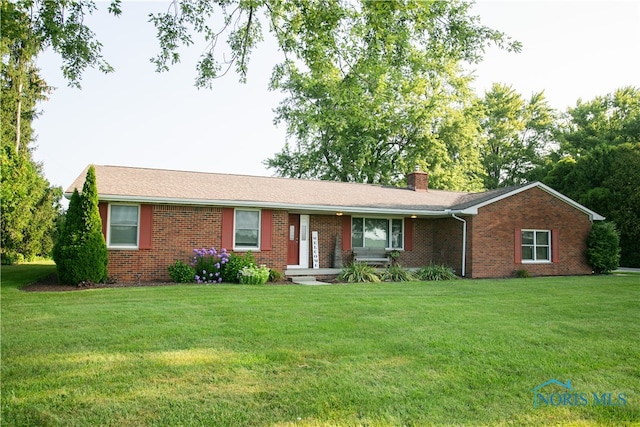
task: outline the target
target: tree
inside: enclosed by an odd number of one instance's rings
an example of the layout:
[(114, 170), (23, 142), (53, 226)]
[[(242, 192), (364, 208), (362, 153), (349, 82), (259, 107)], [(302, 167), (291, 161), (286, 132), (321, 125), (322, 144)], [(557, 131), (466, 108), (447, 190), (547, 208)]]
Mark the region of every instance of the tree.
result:
[[(265, 164), (285, 176), (390, 184), (401, 183), (406, 173), (418, 165), (430, 171), (432, 187), (460, 189), (481, 189), (480, 168), (474, 144), (477, 128), (464, 110), (471, 95), (460, 66), (462, 62), (478, 62), (485, 46), (493, 43), (510, 50), (519, 50), (520, 45), (499, 32), (480, 25), (477, 17), (469, 15), (470, 4), (465, 2), (353, 2), (338, 0), (284, 2), (263, 0), (250, 2), (206, 1), (187, 2), (175, 1), (169, 11), (151, 17), (158, 30), (161, 52), (154, 60), (159, 71), (167, 70), (171, 64), (179, 61), (179, 46), (194, 44), (193, 32), (203, 35), (209, 44), (198, 65), (197, 87), (210, 86), (213, 79), (226, 74), (234, 65), (241, 80), (245, 79), (251, 51), (263, 37), (263, 20), (275, 36), (285, 60), (274, 68), (270, 88), (289, 94), (277, 110), (276, 122), (286, 122), (291, 142)], [(222, 14), (220, 29), (211, 27), (209, 18), (216, 13)], [(229, 55), (221, 55), (219, 40), (227, 36)]]
[[(114, 71), (101, 55), (102, 44), (95, 39), (95, 34), (84, 22), (86, 16), (92, 14), (96, 9), (95, 2), (90, 0), (73, 0), (57, 1), (35, 0), (20, 0), (11, 2), (2, 0), (2, 27), (3, 39), (7, 33), (13, 42), (10, 46), (10, 52), (24, 51), (27, 58), (34, 58), (45, 50), (50, 48), (62, 58), (62, 71), (70, 86), (79, 87), (82, 74), (88, 67), (94, 67), (104, 72)], [(115, 16), (120, 15), (120, 0), (112, 0), (109, 6), (109, 12)]]
[(83, 256), (84, 260), (85, 271), (83, 275), (85, 279), (94, 282), (102, 282), (107, 279), (108, 253), (105, 238), (102, 232), (102, 223), (99, 211), (98, 198), (95, 168), (91, 165), (87, 172), (85, 181), (83, 186), (81, 202), (81, 208), (84, 238)]
[(54, 257), (57, 267), (58, 276), (61, 283), (76, 284), (84, 281), (98, 283), (107, 280), (108, 253), (105, 240), (102, 232), (102, 224), (99, 212), (95, 167), (89, 166), (81, 195), (74, 189), (65, 220), (61, 227), (59, 240), (54, 251)]
[[(432, 1), (419, 2), (409, 1), (383, 2), (333, 0), (294, 0), (290, 1), (270, 0), (241, 1), (235, 0), (199, 0), (189, 1), (173, 0), (166, 13), (151, 14), (151, 20), (157, 28), (161, 51), (153, 60), (158, 71), (168, 70), (171, 65), (180, 61), (179, 48), (195, 43), (195, 36), (202, 36), (207, 44), (197, 66), (198, 75), (196, 85), (200, 87), (210, 86), (213, 79), (224, 75), (234, 66), (241, 80), (245, 80), (251, 52), (264, 37), (265, 22), (287, 60), (277, 67), (273, 74), (286, 73), (287, 64), (294, 62), (307, 68), (318, 75), (331, 69), (337, 63), (344, 67), (350, 67), (353, 54), (367, 46), (367, 39), (376, 35), (400, 55), (406, 54), (410, 45), (431, 50), (435, 56), (454, 54), (472, 62), (479, 61), (483, 47), (489, 42), (518, 51), (520, 45), (499, 32), (478, 24), (478, 17), (467, 15), (471, 4), (459, 1), (446, 2)], [(224, 52), (224, 41), (225, 36), (228, 50)]]
[(640, 142), (633, 144), (626, 143), (616, 146), (602, 145), (575, 159), (566, 157), (552, 169), (543, 181), (555, 189), (602, 215), (615, 224), (620, 233), (621, 265), (632, 267), (640, 267), (640, 193), (638, 184), (640, 180)]
[[(460, 122), (468, 116), (455, 113), (467, 103), (468, 81), (461, 73), (461, 62), (478, 62), (485, 47), (492, 43), (510, 50), (519, 50), (520, 46), (501, 33), (480, 24), (478, 17), (469, 15), (470, 3), (459, 1), (441, 2), (437, 1), (357, 2), (342, 0), (296, 1), (266, 0), (245, 1), (235, 0), (174, 0), (167, 12), (149, 15), (157, 29), (161, 52), (153, 60), (159, 72), (180, 60), (179, 49), (202, 36), (208, 45), (197, 66), (196, 86), (210, 88), (212, 80), (225, 74), (234, 66), (241, 80), (245, 80), (251, 52), (263, 38), (266, 27), (275, 37), (285, 60), (274, 68), (271, 89), (290, 91), (289, 105), (282, 104), (278, 120), (289, 120), (290, 135), (297, 137), (305, 133), (297, 131), (303, 114), (308, 120), (313, 111), (298, 103), (299, 98), (316, 99), (321, 113), (315, 119), (319, 127), (307, 133), (309, 139), (297, 141), (299, 147), (311, 146), (323, 138), (326, 163), (314, 171), (294, 163), (310, 164), (318, 157), (286, 148), (272, 166), (283, 174), (384, 183), (395, 183), (418, 163), (429, 167), (434, 186), (454, 184), (461, 189), (479, 188), (477, 158), (451, 134), (456, 129), (474, 130), (473, 124)], [(56, 2), (23, 0), (16, 3), (16, 9), (26, 16), (26, 33), (36, 52), (50, 46), (63, 57), (63, 71), (71, 85), (78, 86), (82, 71), (89, 65), (107, 71), (112, 70), (100, 54), (101, 46), (82, 19), (96, 8), (91, 0)], [(108, 8), (115, 16), (120, 13), (119, 0), (113, 0)], [(340, 129), (332, 130), (332, 121), (342, 114), (350, 116), (337, 118)], [(455, 120), (442, 119), (449, 115), (457, 116)], [(473, 141), (468, 134), (461, 141)], [(292, 155), (293, 163), (285, 164)]]
[(588, 102), (578, 101), (575, 107), (569, 109), (566, 118), (566, 124), (562, 129), (560, 136), (561, 140), (561, 153), (565, 155), (579, 156), (587, 153), (598, 146), (607, 145), (615, 145), (639, 142), (640, 128), (640, 88), (630, 86), (617, 89), (612, 93), (603, 96), (599, 96)]
[[(295, 140), (265, 164), (286, 176), (388, 184), (400, 183), (407, 172), (419, 165), (430, 171), (432, 184), (456, 183), (457, 189), (477, 188), (479, 181), (465, 174), (479, 169), (473, 149), (468, 149), (477, 131), (469, 115), (462, 113), (473, 98), (467, 77), (461, 72), (461, 63), (479, 61), (479, 51), (490, 42), (503, 43), (503, 35), (480, 26), (475, 18), (468, 16), (468, 4), (455, 2), (409, 3), (374, 2), (357, 5), (331, 2), (336, 9), (333, 14), (322, 11), (301, 16), (305, 29), (314, 28), (310, 33), (300, 33), (291, 50), (300, 62), (289, 60), (275, 68), (271, 86), (290, 94), (278, 107), (276, 122), (287, 121), (289, 137)], [(453, 132), (459, 128), (465, 136), (457, 139)], [(322, 38), (314, 32), (322, 28)]]
[(81, 198), (80, 193), (75, 189), (70, 199), (67, 211), (59, 225), (58, 237), (55, 243), (53, 251), (53, 258), (55, 262), (58, 278), (61, 283), (69, 283), (76, 284), (81, 281), (75, 273), (74, 269), (76, 265), (81, 262), (81, 254), (79, 249), (80, 241), (80, 233), (82, 229)]
[(486, 188), (491, 189), (525, 183), (540, 178), (539, 169), (544, 167), (546, 156), (552, 151), (551, 147), (554, 142), (554, 129), (557, 117), (548, 104), (542, 92), (533, 94), (530, 100), (526, 101), (511, 87), (501, 84), (494, 84), (490, 90), (486, 92), (481, 104), (483, 111), (481, 122), (483, 133), (483, 142), (480, 149), (481, 160), (486, 174), (484, 182)]
[[(478, 158), (470, 147), (476, 128), (461, 111), (468, 102), (468, 80), (461, 71), (462, 62), (478, 62), (485, 46), (492, 43), (510, 50), (519, 50), (520, 45), (499, 32), (481, 25), (477, 17), (469, 15), (470, 3), (457, 1), (443, 2), (432, 1), (356, 2), (339, 0), (307, 1), (203, 1), (187, 2), (175, 0), (168, 12), (153, 15), (151, 19), (158, 30), (161, 52), (154, 60), (158, 71), (164, 71), (180, 59), (178, 48), (194, 43), (193, 33), (203, 35), (209, 44), (198, 65), (197, 87), (210, 87), (212, 80), (225, 74), (234, 66), (241, 80), (245, 79), (251, 51), (263, 37), (264, 21), (276, 39), (285, 59), (274, 68), (270, 88), (284, 91), (289, 95), (277, 110), (276, 122), (286, 122), (291, 142), (265, 164), (285, 176), (390, 184), (401, 183), (406, 173), (418, 165), (430, 171), (432, 186), (454, 185), (456, 189), (480, 189)], [(219, 28), (212, 28), (211, 17), (218, 12), (222, 17)], [(230, 51), (221, 53), (220, 40), (225, 37)], [(465, 135), (458, 139), (452, 132), (460, 128)]]
[(41, 165), (34, 161), (32, 155), (33, 132), (31, 126), (32, 122), (37, 116), (37, 102), (45, 99), (50, 90), (39, 75), (39, 71), (35, 66), (35, 51), (27, 36), (26, 16), (15, 8), (14, 4), (2, 1), (0, 15), (2, 35), (0, 50), (2, 57), (2, 64), (0, 70), (0, 87), (2, 102), (0, 106), (1, 118), (1, 146), (0, 159), (2, 167), (0, 194), (2, 263), (8, 263), (37, 256), (48, 256), (52, 248), (54, 224), (59, 214), (59, 201), (62, 195), (61, 189), (50, 185), (43, 175)]
[(578, 101), (576, 107), (569, 109), (560, 133), (560, 149), (553, 155), (561, 160), (550, 169), (543, 181), (554, 188), (593, 210), (603, 215), (610, 221), (614, 222), (620, 233), (621, 265), (640, 268), (640, 193), (638, 185), (640, 179), (640, 88), (624, 87), (604, 96), (599, 96), (588, 102)]

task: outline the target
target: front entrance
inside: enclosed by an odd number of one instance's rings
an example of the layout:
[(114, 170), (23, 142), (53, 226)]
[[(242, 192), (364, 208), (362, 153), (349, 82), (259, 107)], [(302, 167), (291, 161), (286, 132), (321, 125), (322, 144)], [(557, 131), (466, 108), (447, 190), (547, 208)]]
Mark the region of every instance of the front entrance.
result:
[(289, 226), (287, 262), (288, 268), (309, 268), (309, 231), (310, 217), (309, 215), (289, 214)]
[(288, 252), (287, 265), (300, 265), (300, 244), (299, 240), (300, 236), (300, 215), (296, 214), (289, 214), (289, 233), (288, 248)]

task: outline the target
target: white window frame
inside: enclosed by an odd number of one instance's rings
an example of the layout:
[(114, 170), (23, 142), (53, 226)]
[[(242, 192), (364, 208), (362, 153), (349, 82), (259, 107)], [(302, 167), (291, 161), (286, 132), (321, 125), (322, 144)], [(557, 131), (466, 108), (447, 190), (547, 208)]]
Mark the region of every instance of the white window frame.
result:
[[(262, 220), (261, 215), (261, 209), (234, 208), (234, 216), (233, 239), (233, 250), (238, 252), (247, 251), (259, 251), (261, 247)], [(257, 247), (252, 247), (245, 246), (237, 247), (236, 244), (237, 216), (237, 211), (246, 212), (258, 212), (258, 232)]]
[[(522, 264), (531, 264), (552, 263), (552, 246), (555, 242), (552, 242), (552, 235), (551, 230), (539, 229), (521, 229), (521, 253), (523, 247), (527, 246), (532, 248), (533, 259), (526, 259), (522, 258)], [(548, 234), (548, 245), (537, 245), (537, 235), (540, 231)], [(537, 247), (548, 247), (548, 259), (537, 259)], [(522, 234), (525, 232), (533, 232), (533, 244), (527, 244), (523, 243)]]
[[(362, 219), (363, 222), (362, 227), (364, 233), (365, 224), (363, 223), (368, 219), (381, 220), (387, 220), (388, 224), (388, 232), (386, 245), (385, 250), (390, 251), (396, 250), (400, 251), (404, 251), (405, 231), (405, 222), (403, 217), (387, 217), (365, 216), (352, 216), (351, 221), (351, 231), (352, 247), (353, 245), (353, 223), (354, 219)], [(399, 247), (390, 247), (392, 239), (393, 228), (392, 228), (394, 220), (401, 220), (402, 231), (401, 246)], [(365, 243), (364, 234), (363, 236), (363, 246)]]
[[(140, 237), (140, 216), (141, 210), (139, 204), (115, 203), (110, 203), (108, 211), (107, 238), (107, 248), (112, 249), (135, 250), (139, 249)], [(112, 207), (115, 206), (129, 206), (136, 207), (137, 209), (136, 241), (135, 244), (129, 244), (125, 245), (121, 244), (111, 244), (111, 231)]]

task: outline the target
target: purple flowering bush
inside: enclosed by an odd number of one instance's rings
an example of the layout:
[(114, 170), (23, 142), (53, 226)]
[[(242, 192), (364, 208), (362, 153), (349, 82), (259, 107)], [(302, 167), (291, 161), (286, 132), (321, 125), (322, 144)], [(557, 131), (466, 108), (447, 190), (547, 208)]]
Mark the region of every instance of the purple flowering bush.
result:
[(192, 265), (195, 270), (195, 281), (198, 283), (218, 283), (222, 282), (221, 271), (223, 267), (229, 260), (229, 255), (225, 249), (222, 249), (220, 253), (213, 247), (209, 249), (204, 248), (200, 249), (194, 249), (194, 254), (192, 262)]

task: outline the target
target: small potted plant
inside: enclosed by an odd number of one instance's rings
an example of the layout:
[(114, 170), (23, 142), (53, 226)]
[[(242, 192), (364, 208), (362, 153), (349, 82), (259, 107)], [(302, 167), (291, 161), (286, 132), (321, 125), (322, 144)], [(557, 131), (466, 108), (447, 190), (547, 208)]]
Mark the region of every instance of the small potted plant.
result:
[(398, 260), (400, 256), (400, 252), (398, 250), (394, 250), (388, 253), (389, 258), (390, 257), (392, 265), (396, 265)]

